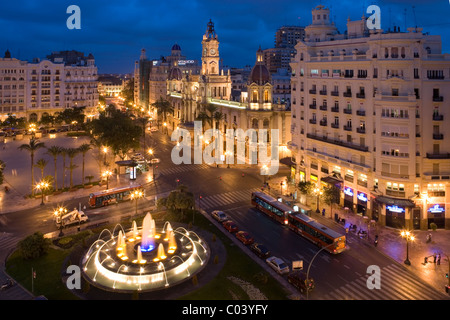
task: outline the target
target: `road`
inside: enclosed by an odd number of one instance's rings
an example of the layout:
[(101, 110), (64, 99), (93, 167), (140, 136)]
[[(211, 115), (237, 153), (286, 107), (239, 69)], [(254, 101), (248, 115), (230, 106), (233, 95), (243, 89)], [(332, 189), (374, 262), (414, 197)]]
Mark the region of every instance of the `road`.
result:
[[(318, 252), (318, 247), (293, 232), (286, 227), (279, 224), (251, 206), (250, 201), (251, 192), (260, 190), (263, 180), (257, 168), (248, 169), (222, 166), (218, 168), (205, 165), (184, 165), (174, 166), (170, 158), (173, 145), (168, 136), (157, 132), (147, 136), (147, 146), (152, 146), (155, 156), (161, 160), (155, 169), (159, 179), (145, 185), (146, 197), (138, 201), (138, 211), (142, 212), (154, 204), (154, 195), (168, 192), (180, 184), (186, 184), (197, 199), (197, 205), (208, 212), (218, 209), (222, 210), (243, 229), (253, 235), (256, 241), (264, 243), (271, 250), (272, 254), (281, 258), (290, 265), (295, 260), (303, 260), (305, 270), (313, 257)], [(338, 255), (333, 255), (323, 252), (316, 257), (309, 273), (316, 283), (316, 288), (310, 295), (310, 299), (329, 299), (333, 300), (356, 299), (390, 299), (394, 300), (407, 299), (445, 299), (446, 297), (418, 279), (406, 269), (365, 242), (350, 234), (348, 240), (348, 250)], [(33, 209), (4, 214), (0, 227), (0, 232), (7, 232), (9, 239), (26, 235), (38, 230), (45, 233), (56, 230), (51, 215), (51, 204)], [(135, 202), (126, 202), (102, 208), (87, 209), (86, 213), (92, 221), (119, 216), (134, 211)], [(367, 268), (373, 264), (381, 269), (381, 290), (368, 290), (366, 283), (368, 277)], [(70, 201), (64, 204), (69, 208), (78, 207), (80, 202), (83, 207), (87, 202), (87, 197)], [(286, 168), (280, 168), (279, 177), (285, 176), (290, 171)], [(320, 221), (335, 229), (330, 220)]]

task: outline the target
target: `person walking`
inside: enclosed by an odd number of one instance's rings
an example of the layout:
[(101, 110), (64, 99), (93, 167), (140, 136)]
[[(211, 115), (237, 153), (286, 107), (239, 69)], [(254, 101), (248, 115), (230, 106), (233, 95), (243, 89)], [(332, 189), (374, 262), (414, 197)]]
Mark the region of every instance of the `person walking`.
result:
[(433, 263), (436, 263), (437, 257), (435, 252), (433, 255), (433, 259), (434, 259)]
[(441, 258), (441, 254), (439, 252), (437, 259), (437, 265), (440, 265)]

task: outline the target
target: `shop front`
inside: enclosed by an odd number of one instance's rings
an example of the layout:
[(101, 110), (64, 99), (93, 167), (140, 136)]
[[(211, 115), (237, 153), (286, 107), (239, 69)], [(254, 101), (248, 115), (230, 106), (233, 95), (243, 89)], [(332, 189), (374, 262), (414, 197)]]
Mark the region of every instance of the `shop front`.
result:
[(362, 216), (366, 216), (367, 214), (367, 209), (368, 199), (367, 194), (366, 194), (362, 192), (357, 192), (357, 214), (361, 214)]
[(405, 207), (400, 207), (396, 205), (388, 205), (390, 206), (386, 206), (386, 226), (395, 228), (404, 229), (406, 224), (405, 223), (405, 214), (406, 212)]
[(346, 209), (347, 207), (349, 211), (352, 212), (354, 211), (354, 199), (353, 201), (354, 196), (354, 192), (352, 188), (348, 187), (344, 187), (344, 206)]
[(429, 230), (431, 227), (429, 226), (433, 223), (436, 224), (437, 228), (445, 228), (445, 204), (430, 204), (427, 209), (428, 221), (428, 226)]
[(375, 200), (378, 212), (383, 211), (378, 209), (381, 205), (385, 207), (385, 211), (384, 216), (382, 220), (387, 227), (402, 229), (407, 228), (412, 228), (411, 212), (415, 206), (414, 202), (408, 199), (400, 199), (383, 196), (378, 196)]

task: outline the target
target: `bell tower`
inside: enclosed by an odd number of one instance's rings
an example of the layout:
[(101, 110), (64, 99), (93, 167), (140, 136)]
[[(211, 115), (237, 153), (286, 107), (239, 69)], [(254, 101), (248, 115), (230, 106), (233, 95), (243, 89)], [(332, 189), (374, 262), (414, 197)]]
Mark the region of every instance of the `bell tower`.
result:
[(210, 20), (208, 24), (207, 23), (207, 28), (206, 32), (203, 37), (202, 46), (202, 75), (219, 75), (220, 72), (219, 67), (219, 63), (220, 59), (219, 54), (219, 43), (217, 35), (214, 29), (214, 23)]

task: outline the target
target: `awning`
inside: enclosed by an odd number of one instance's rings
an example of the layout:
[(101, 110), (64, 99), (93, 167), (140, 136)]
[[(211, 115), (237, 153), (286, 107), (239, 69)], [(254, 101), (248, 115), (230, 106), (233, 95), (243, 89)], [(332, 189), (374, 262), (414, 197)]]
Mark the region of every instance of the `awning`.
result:
[(287, 157), (279, 160), (280, 163), (288, 166), (296, 166), (296, 163), (292, 161), (292, 158), (291, 157)]
[(328, 177), (321, 178), (321, 182), (324, 182), (330, 184), (335, 185), (343, 183), (343, 180), (340, 179), (336, 176), (326, 176)]
[(414, 202), (408, 199), (400, 199), (392, 198), (384, 196), (379, 196), (374, 200), (382, 204), (389, 205), (395, 205), (399, 207), (414, 207), (416, 206)]

